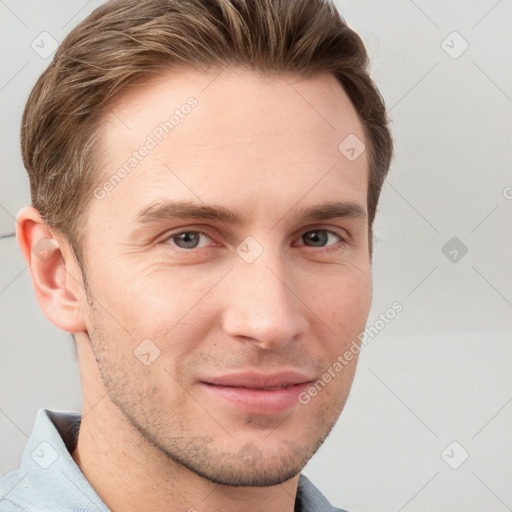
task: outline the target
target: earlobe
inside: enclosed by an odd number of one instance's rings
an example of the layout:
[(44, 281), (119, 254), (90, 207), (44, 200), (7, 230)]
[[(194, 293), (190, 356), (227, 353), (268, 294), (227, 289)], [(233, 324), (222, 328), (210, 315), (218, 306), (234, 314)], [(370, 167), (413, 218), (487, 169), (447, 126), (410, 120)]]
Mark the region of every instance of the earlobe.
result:
[(16, 236), (22, 253), (30, 270), (35, 294), (42, 311), (51, 322), (64, 331), (74, 333), (86, 331), (82, 306), (84, 292), (81, 273), (63, 237), (58, 241), (37, 210), (32, 206), (28, 206), (21, 209), (18, 213), (16, 221)]

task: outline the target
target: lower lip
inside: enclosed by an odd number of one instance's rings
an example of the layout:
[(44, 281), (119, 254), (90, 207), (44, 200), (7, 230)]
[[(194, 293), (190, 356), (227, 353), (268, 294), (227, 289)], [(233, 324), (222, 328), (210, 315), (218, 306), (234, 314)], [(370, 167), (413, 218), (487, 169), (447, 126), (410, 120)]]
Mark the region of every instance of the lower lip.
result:
[(288, 387), (275, 390), (266, 390), (237, 387), (224, 386), (202, 383), (200, 384), (210, 396), (214, 396), (236, 407), (240, 410), (249, 414), (268, 415), (277, 414), (285, 411), (298, 404), (298, 396), (303, 392), (307, 390), (310, 384), (306, 382)]

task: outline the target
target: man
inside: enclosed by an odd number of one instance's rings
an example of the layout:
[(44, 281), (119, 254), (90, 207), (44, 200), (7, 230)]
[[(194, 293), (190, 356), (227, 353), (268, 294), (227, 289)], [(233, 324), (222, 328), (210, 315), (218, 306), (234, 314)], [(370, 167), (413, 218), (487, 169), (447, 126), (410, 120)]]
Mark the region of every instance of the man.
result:
[[(22, 120), (22, 151), (31, 184), (32, 204), (17, 213), (17, 239), (30, 268), (37, 300), (48, 320), (75, 337), (81, 377), (83, 404), (82, 415), (40, 409), (19, 468), (0, 479), (0, 510), (208, 511), (337, 511), (300, 472), (329, 434), (344, 406), (355, 373), (359, 334), (363, 331), (371, 303), (372, 227), (380, 191), (393, 156), (384, 103), (367, 72), (367, 55), (359, 37), (347, 27), (332, 4), (319, 0), (252, 0), (124, 1), (106, 2), (68, 35), (31, 93)], [(349, 350), (353, 357), (339, 358)]]

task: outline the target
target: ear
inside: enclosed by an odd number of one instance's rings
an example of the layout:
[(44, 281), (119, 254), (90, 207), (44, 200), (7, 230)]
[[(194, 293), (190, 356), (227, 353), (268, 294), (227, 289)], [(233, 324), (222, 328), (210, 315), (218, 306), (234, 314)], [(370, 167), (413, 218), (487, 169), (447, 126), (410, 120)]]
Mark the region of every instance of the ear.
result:
[(21, 250), (30, 270), (35, 293), (40, 307), (44, 314), (54, 325), (67, 332), (73, 333), (86, 332), (83, 307), (87, 303), (82, 274), (67, 240), (61, 236), (54, 235), (37, 210), (32, 206), (26, 206), (18, 212), (16, 220), (16, 237)]

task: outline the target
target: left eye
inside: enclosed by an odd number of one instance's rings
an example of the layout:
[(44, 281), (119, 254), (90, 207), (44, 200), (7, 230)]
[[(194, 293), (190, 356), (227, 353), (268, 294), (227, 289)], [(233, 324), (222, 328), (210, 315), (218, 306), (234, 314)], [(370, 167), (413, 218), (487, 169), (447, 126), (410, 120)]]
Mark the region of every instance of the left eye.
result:
[(334, 244), (342, 240), (340, 236), (335, 232), (323, 229), (319, 229), (317, 230), (312, 230), (305, 233), (301, 236), (301, 238), (305, 245), (312, 247), (322, 247)]
[[(203, 247), (208, 244), (206, 243), (210, 238), (204, 233), (196, 231), (188, 231), (186, 232), (182, 232), (171, 235), (168, 239), (169, 243), (172, 241), (172, 245), (176, 245), (178, 247), (182, 249), (193, 249)], [(201, 237), (204, 239), (201, 241)]]

